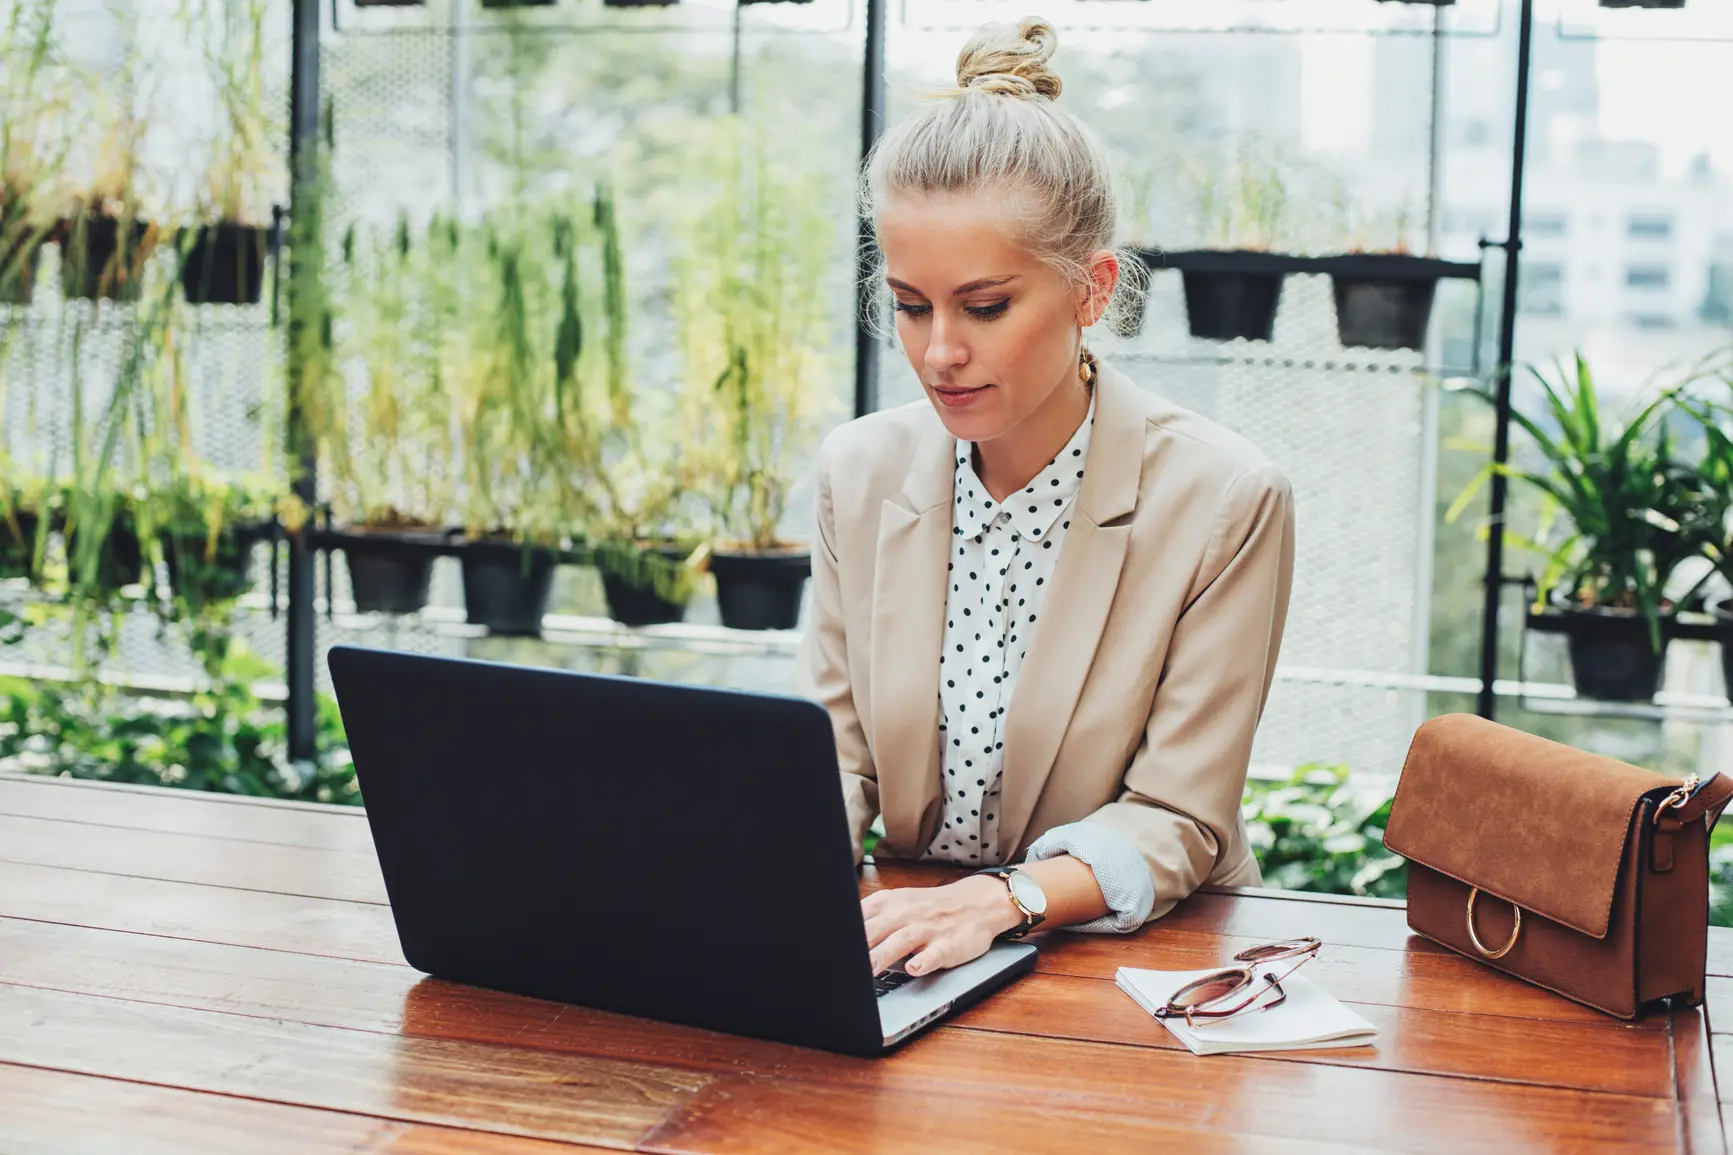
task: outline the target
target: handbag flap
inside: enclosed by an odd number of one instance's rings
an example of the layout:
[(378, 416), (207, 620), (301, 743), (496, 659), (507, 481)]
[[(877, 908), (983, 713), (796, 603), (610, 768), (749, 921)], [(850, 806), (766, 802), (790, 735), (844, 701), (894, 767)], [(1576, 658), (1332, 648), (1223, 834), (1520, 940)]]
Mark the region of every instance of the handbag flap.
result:
[(1589, 936), (1605, 938), (1633, 814), (1647, 792), (1678, 786), (1678, 779), (1586, 752), (1471, 715), (1453, 714), (1431, 719), (1416, 732), (1400, 779), (1383, 841), (1396, 854)]

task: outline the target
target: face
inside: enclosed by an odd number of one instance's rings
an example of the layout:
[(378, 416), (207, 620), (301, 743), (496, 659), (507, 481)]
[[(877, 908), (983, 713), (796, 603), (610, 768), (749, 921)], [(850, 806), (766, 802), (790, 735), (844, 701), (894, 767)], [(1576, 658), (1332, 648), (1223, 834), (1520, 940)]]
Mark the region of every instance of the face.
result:
[(1110, 251), (1097, 252), (1092, 263), (1093, 283), (1081, 289), (1022, 247), (993, 221), (1004, 219), (1004, 210), (985, 198), (940, 195), (898, 199), (880, 215), (879, 234), (889, 288), (894, 293), (898, 334), (906, 354), (947, 429), (960, 440), (987, 443), (1010, 434), (1069, 400), (1065, 390), (1079, 386), (1077, 367), (1081, 329), (1099, 319), (1111, 295), (1118, 264)]

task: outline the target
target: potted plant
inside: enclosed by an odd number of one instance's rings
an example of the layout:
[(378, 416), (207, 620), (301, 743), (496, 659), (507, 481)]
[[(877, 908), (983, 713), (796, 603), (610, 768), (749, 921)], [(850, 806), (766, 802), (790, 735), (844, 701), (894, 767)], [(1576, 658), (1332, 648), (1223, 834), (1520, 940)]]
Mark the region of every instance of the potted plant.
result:
[(219, 30), (208, 53), (218, 86), (224, 121), (207, 176), (208, 187), (202, 212), (205, 222), (184, 237), (179, 280), (189, 304), (254, 305), (260, 301), (268, 247), (268, 204), (264, 186), (276, 164), (264, 91), (264, 38), (265, 0), (245, 0), (240, 5), (224, 5), (218, 18)]
[(14, 463), (0, 450), (0, 578), (23, 578), (34, 582), (40, 576), (50, 523), (47, 499), (47, 484), (41, 477), (21, 476)]
[(737, 131), (716, 133), (713, 165), (704, 183), (711, 192), (688, 217), (685, 247), (678, 268), (676, 296), (687, 394), (708, 417), (702, 460), (722, 536), (713, 545), (709, 561), (724, 626), (754, 630), (795, 628), (812, 562), (807, 547), (781, 537), (790, 487), (816, 441), (817, 383), (829, 377), (826, 355), (828, 321), (823, 294), (816, 292), (832, 249), (832, 225), (819, 207), (826, 202), (814, 179), (770, 162), (762, 139), (744, 143)]
[[(1664, 390), (1621, 425), (1605, 423), (1588, 360), (1578, 353), (1573, 372), (1557, 369), (1554, 379), (1530, 369), (1543, 394), (1546, 417), (1512, 408), (1512, 418), (1538, 449), (1542, 461), (1533, 469), (1507, 465), (1504, 473), (1541, 494), (1545, 507), (1541, 530), (1532, 541), (1511, 536), (1516, 543), (1542, 552), (1546, 558), (1534, 609), (1566, 636), (1577, 693), (1586, 697), (1619, 701), (1650, 700), (1659, 689), (1673, 605), (1665, 591), (1678, 566), (1698, 550), (1705, 503), (1691, 466), (1679, 459), (1667, 418), (1675, 406), (1676, 390)], [(1493, 470), (1490, 464), (1454, 503), (1447, 516), (1454, 520)]]
[(32, 24), (21, 9), (0, 33), (0, 103), (7, 113), (0, 121), (0, 304), (27, 305), (32, 302), (41, 248), (52, 236), (57, 223), (48, 206), (49, 174), (58, 167), (58, 158), (44, 154), (46, 142), (65, 133), (56, 131), (61, 106), (49, 90), (51, 50), (53, 42), (53, 6), (45, 6), (31, 14)]
[[(147, 538), (155, 541), (166, 569), (169, 592), (176, 605), (196, 614), (213, 605), (232, 601), (252, 589), (251, 560), (253, 546), (269, 539), (283, 488), (264, 480), (231, 480), (214, 471), (194, 469), (177, 474), (169, 485), (152, 493), (139, 518)], [(300, 525), (286, 525), (289, 532), (299, 532)]]
[[(1698, 522), (1701, 555), (1711, 564), (1708, 571), (1681, 599), (1682, 604), (1690, 604), (1710, 581), (1717, 578), (1733, 591), (1733, 439), (1723, 424), (1733, 413), (1726, 404), (1687, 399), (1680, 405), (1695, 421), (1704, 443), (1696, 466), (1697, 484), (1694, 488), (1702, 495), (1704, 515)], [(1722, 597), (1708, 607), (1718, 626), (1721, 664), (1728, 693), (1733, 696), (1733, 597)]]
[(462, 275), (463, 237), (453, 221), (435, 221), (418, 249), (408, 219), (401, 216), (393, 231), (362, 236), (352, 226), (342, 238), (340, 267), (332, 271), (345, 299), (337, 360), (316, 415), (320, 453), (338, 526), (330, 540), (343, 552), (357, 612), (399, 614), (418, 612), (428, 603), (434, 561), (446, 544), (453, 493), (447, 358), (460, 315), (455, 286)]
[(138, 191), (138, 154), (144, 128), (125, 101), (113, 112), (97, 153), (97, 176), (74, 202), (73, 210), (59, 225), (62, 253), (63, 292), (68, 298), (137, 301), (145, 268), (156, 247), (159, 231), (143, 214)]
[[(559, 481), (568, 465), (562, 453), (569, 445), (562, 410), (574, 381), (576, 357), (569, 366), (562, 358), (556, 334), (553, 273), (545, 259), (556, 253), (560, 228), (547, 221), (523, 221), (488, 227), (475, 281), (483, 297), (471, 309), (472, 323), (457, 389), (462, 446), (466, 541), (461, 557), (467, 619), (497, 634), (539, 636), (569, 508)], [(568, 251), (560, 262), (559, 283), (570, 289), (576, 258)], [(552, 233), (555, 245), (539, 244)]]
[(1180, 270), (1191, 336), (1213, 340), (1270, 340), (1286, 270), (1284, 259), (1270, 252), (1286, 212), (1286, 188), (1278, 163), (1248, 145), (1219, 179), (1197, 172), (1198, 214), (1212, 249), (1177, 253), (1144, 252), (1144, 260), (1152, 269), (1171, 268)]
[(1345, 347), (1423, 350), (1443, 263), (1409, 254), (1410, 210), (1406, 203), (1392, 215), (1389, 246), (1381, 251), (1369, 251), (1363, 229), (1352, 245), (1350, 256), (1329, 258), (1337, 315), (1338, 337)]
[(69, 587), (101, 599), (144, 581), (144, 556), (137, 518), (139, 495), (134, 487), (114, 488), (99, 484), (87, 486), (74, 483), (63, 488), (57, 499), (57, 519), (63, 532)]

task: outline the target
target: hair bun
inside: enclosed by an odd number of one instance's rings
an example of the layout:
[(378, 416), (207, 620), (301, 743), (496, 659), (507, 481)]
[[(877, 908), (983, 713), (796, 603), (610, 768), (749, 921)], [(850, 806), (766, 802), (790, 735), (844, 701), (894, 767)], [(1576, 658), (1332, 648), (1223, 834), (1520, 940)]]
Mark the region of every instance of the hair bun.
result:
[(978, 90), (1011, 97), (1056, 99), (1062, 91), (1062, 79), (1047, 66), (1058, 45), (1057, 32), (1047, 20), (1031, 16), (1021, 20), (1015, 28), (996, 23), (985, 25), (960, 51), (957, 66), (957, 81), (959, 89)]

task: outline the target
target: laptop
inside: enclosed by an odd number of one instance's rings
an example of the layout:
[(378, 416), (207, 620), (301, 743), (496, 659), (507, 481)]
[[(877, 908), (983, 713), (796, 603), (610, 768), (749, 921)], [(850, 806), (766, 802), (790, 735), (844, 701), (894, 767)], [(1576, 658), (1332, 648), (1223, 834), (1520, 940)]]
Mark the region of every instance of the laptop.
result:
[(861, 1056), (876, 1056), (1033, 968), (1037, 950), (1027, 943), (1000, 943), (975, 962), (927, 976), (872, 972), (830, 720), (822, 706), (806, 699), (342, 646), (329, 652), (329, 665), (403, 954), (412, 967), (442, 979), (543, 999)]

